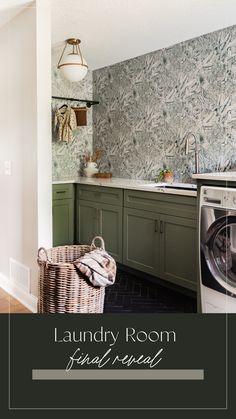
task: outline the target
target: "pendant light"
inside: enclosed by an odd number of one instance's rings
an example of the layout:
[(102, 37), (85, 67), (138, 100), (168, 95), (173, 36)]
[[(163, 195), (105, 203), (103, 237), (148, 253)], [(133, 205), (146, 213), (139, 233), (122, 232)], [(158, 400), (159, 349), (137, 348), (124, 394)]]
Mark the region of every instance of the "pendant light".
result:
[[(86, 75), (88, 70), (88, 66), (85, 60), (82, 55), (81, 50), (79, 45), (81, 42), (79, 39), (71, 38), (65, 41), (65, 46), (62, 53), (57, 67), (61, 72), (64, 77), (68, 80), (72, 82), (77, 82), (82, 80)], [(66, 49), (68, 45), (72, 47), (72, 52), (65, 54)]]

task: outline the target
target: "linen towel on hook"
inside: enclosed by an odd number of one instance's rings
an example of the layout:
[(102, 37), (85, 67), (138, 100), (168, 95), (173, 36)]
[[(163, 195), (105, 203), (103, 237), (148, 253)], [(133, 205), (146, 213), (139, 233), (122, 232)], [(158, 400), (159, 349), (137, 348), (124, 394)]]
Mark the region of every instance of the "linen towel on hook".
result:
[(67, 106), (63, 106), (56, 111), (54, 124), (55, 128), (58, 128), (58, 140), (61, 141), (67, 142), (67, 143), (72, 141), (73, 137), (73, 130), (75, 130), (77, 126), (76, 117), (74, 110), (71, 107)]
[(87, 253), (79, 258), (73, 262), (76, 268), (89, 279), (93, 286), (101, 286), (105, 287), (114, 284), (116, 276), (116, 263), (114, 259), (103, 249), (98, 248)]

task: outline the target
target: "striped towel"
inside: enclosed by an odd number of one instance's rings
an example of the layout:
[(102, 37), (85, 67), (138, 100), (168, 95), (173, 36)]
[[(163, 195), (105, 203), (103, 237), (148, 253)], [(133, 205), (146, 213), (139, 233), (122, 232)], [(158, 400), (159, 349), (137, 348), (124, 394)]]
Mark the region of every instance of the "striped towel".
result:
[(116, 276), (116, 263), (114, 259), (103, 249), (98, 248), (86, 253), (75, 261), (73, 262), (76, 268), (89, 279), (93, 286), (105, 287), (114, 284)]

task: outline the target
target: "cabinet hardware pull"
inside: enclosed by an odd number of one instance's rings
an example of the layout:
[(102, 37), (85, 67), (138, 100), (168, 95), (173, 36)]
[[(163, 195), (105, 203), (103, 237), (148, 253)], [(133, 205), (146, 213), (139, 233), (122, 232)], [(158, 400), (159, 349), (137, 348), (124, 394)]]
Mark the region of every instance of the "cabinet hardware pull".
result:
[(160, 222), (160, 233), (162, 234), (164, 231), (164, 224), (162, 220)]
[(60, 190), (62, 191), (56, 191), (57, 194), (62, 194), (66, 192), (65, 190)]
[(158, 232), (158, 220), (155, 220), (155, 230), (153, 231)]

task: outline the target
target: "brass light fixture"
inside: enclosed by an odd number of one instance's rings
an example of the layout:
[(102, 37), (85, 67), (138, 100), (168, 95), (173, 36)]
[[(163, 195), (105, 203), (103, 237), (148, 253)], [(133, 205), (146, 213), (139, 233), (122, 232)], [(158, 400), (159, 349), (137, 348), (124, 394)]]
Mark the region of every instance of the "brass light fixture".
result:
[[(63, 51), (59, 60), (57, 68), (61, 71), (62, 75), (67, 79), (72, 82), (77, 82), (83, 79), (86, 75), (88, 70), (88, 66), (85, 60), (82, 55), (80, 47), (81, 40), (74, 38), (70, 38), (65, 41), (65, 45)], [(72, 52), (65, 54), (68, 45), (72, 47)]]

